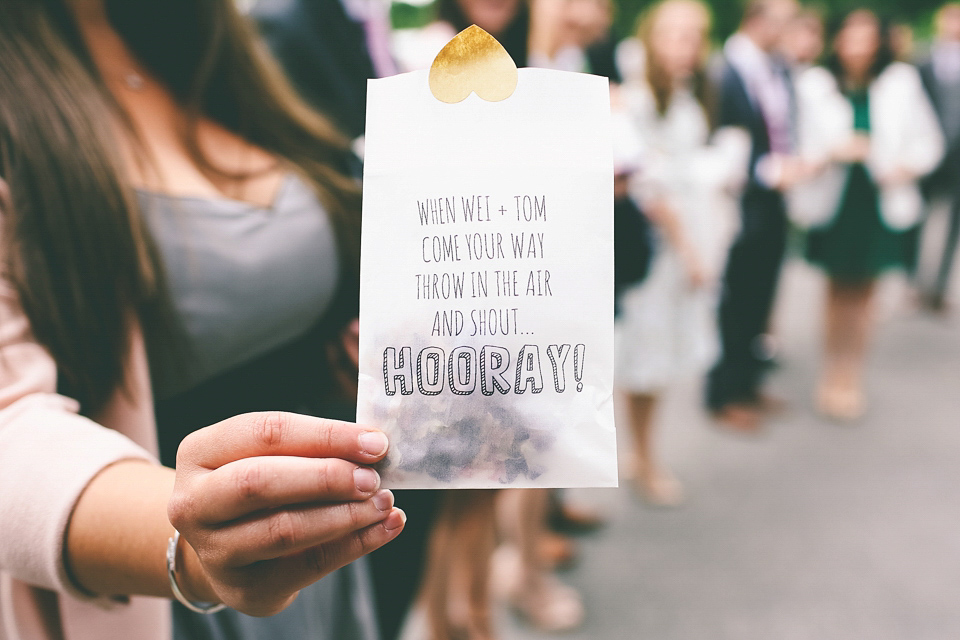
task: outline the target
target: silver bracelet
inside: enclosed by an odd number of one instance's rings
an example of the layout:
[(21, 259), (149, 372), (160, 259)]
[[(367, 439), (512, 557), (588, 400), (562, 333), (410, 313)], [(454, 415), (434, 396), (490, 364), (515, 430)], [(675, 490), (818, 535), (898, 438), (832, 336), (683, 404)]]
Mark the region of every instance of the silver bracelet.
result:
[(178, 602), (191, 611), (202, 614), (211, 614), (223, 610), (226, 606), (223, 604), (199, 603), (192, 602), (185, 597), (178, 584), (175, 573), (176, 571), (176, 560), (177, 550), (181, 535), (179, 531), (175, 529), (173, 537), (169, 538), (166, 556), (167, 564), (167, 569), (171, 591)]

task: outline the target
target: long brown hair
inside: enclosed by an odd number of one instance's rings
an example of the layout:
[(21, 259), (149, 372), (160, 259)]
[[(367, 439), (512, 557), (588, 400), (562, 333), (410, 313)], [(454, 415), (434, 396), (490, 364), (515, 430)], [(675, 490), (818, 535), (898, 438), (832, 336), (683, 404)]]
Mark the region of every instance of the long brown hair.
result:
[[(0, 4), (0, 179), (9, 188), (1, 195), (3, 276), (14, 286), (36, 339), (55, 359), (61, 381), (80, 402), (85, 414), (96, 413), (124, 382), (132, 315), (146, 323), (171, 323), (162, 270), (129, 185), (124, 180), (112, 124), (118, 121), (135, 140), (136, 132), (98, 74), (65, 0), (3, 0)], [(195, 130), (201, 117), (209, 118), (282, 160), (312, 185), (330, 214), (338, 235), (345, 277), (355, 278), (358, 270), (359, 192), (356, 182), (344, 173), (348, 146), (325, 119), (313, 112), (298, 98), (230, 0), (105, 0), (110, 22), (143, 66), (167, 87), (187, 117), (182, 140), (197, 166), (210, 175), (230, 176), (204, 157)]]
[(868, 84), (878, 77), (888, 66), (897, 60), (891, 42), (889, 24), (870, 8), (858, 7), (836, 17), (830, 25), (830, 35), (831, 49), (825, 61), (825, 67), (833, 73), (842, 88), (849, 88), (847, 72), (836, 50), (836, 44), (841, 34), (847, 27), (860, 23), (867, 23), (875, 27), (878, 35), (878, 46), (866, 80)]
[(652, 41), (652, 33), (660, 15), (665, 7), (678, 4), (695, 7), (702, 12), (704, 19), (704, 50), (701, 63), (694, 73), (692, 80), (692, 89), (696, 98), (703, 108), (706, 116), (710, 119), (712, 112), (712, 99), (705, 69), (709, 43), (708, 39), (711, 23), (711, 14), (708, 6), (699, 0), (660, 0), (646, 10), (638, 19), (637, 36), (641, 43), (645, 54), (645, 71), (646, 79), (654, 97), (654, 101), (658, 114), (663, 117), (666, 113), (675, 89), (674, 83), (653, 50)]

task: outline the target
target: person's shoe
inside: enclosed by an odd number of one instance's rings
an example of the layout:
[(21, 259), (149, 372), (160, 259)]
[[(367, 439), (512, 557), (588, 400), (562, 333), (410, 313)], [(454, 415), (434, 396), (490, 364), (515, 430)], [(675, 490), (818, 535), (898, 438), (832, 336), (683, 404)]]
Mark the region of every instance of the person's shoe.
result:
[(548, 573), (539, 580), (536, 587), (516, 591), (510, 595), (509, 600), (511, 606), (518, 614), (539, 631), (552, 633), (568, 631), (577, 628), (582, 624), (585, 614), (583, 603), (579, 593), (573, 588), (560, 582), (556, 577)]
[(765, 416), (779, 416), (786, 412), (788, 408), (788, 404), (786, 400), (780, 397), (764, 393), (760, 393), (757, 400), (753, 405), (759, 412)]
[(514, 544), (504, 543), (497, 547), (491, 559), (491, 595), (498, 600), (506, 600), (519, 589), (523, 574), (523, 561), (519, 550)]
[(495, 551), (491, 565), (491, 592), (495, 598), (506, 601), (515, 612), (538, 630), (548, 632), (559, 632), (571, 630), (581, 625), (585, 614), (580, 594), (574, 589), (562, 583), (549, 570), (543, 570), (532, 581), (524, 578), (531, 569), (525, 567), (519, 551), (514, 545), (504, 544)]
[(937, 294), (931, 294), (923, 298), (923, 307), (929, 312), (940, 315), (945, 314), (949, 312), (949, 307), (943, 295)]
[(636, 479), (634, 485), (641, 498), (649, 505), (659, 507), (675, 507), (681, 505), (684, 499), (683, 485), (671, 474), (664, 471), (658, 470), (650, 473), (641, 472)]
[(573, 565), (576, 559), (576, 547), (573, 541), (567, 536), (551, 531), (546, 531), (541, 536), (538, 542), (538, 553), (541, 559), (546, 566), (552, 568), (567, 568)]
[(592, 532), (604, 526), (607, 522), (599, 513), (586, 507), (561, 502), (553, 511), (550, 518), (551, 527), (558, 532), (575, 534)]
[(855, 385), (846, 386), (834, 385), (821, 385), (816, 395), (816, 406), (821, 415), (833, 421), (849, 423), (857, 420), (862, 417), (865, 412), (865, 401), (862, 391)]
[(740, 434), (755, 435), (761, 431), (763, 415), (754, 405), (734, 403), (713, 411), (713, 417), (719, 425), (729, 430)]

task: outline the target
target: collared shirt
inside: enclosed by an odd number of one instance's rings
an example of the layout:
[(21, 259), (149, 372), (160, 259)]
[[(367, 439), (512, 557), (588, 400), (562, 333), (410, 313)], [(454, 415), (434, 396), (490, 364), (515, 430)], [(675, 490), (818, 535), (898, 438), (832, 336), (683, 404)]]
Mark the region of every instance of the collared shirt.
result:
[(935, 81), (935, 104), (946, 138), (953, 145), (960, 137), (960, 41), (937, 40), (933, 44), (931, 50), (931, 64)]
[(771, 56), (758, 47), (749, 37), (742, 33), (737, 33), (729, 38), (724, 48), (724, 52), (729, 62), (743, 78), (749, 97), (759, 109), (767, 126), (771, 151), (778, 154), (789, 154), (793, 147), (792, 117), (791, 100), (786, 69)]
[(960, 83), (960, 42), (956, 41), (938, 40), (933, 43), (931, 50), (931, 58), (934, 74), (939, 83), (948, 85)]

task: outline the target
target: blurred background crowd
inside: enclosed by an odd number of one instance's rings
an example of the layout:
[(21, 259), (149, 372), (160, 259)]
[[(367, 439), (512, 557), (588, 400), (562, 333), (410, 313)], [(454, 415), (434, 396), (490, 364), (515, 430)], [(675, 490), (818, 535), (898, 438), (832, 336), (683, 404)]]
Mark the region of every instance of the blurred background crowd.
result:
[[(812, 406), (820, 417), (839, 423), (859, 422), (870, 414), (864, 381), (877, 310), (877, 282), (889, 272), (901, 274), (901, 305), (933, 314), (946, 314), (960, 217), (960, 4), (897, 2), (800, 4), (794, 0), (660, 0), (445, 0), (387, 5), (363, 0), (259, 1), (251, 9), (299, 89), (354, 137), (362, 152), (364, 79), (428, 67), (441, 47), (460, 30), (474, 23), (496, 36), (519, 65), (600, 74), (610, 78), (616, 167), (617, 369), (623, 476), (639, 498), (653, 506), (678, 506), (684, 501), (684, 488), (657, 453), (661, 398), (680, 382), (704, 376), (702, 405), (717, 425), (735, 434), (761, 434), (769, 421), (794, 408), (764, 389), (765, 374), (777, 367), (783, 339), (772, 314), (786, 254), (802, 256), (823, 274), (822, 356)], [(422, 575), (408, 566), (410, 584), (421, 584), (422, 633), (433, 639), (499, 637), (492, 623), (493, 602), (506, 601), (528, 625), (546, 632), (578, 628), (586, 614), (580, 595), (550, 572), (576, 561), (576, 545), (563, 533), (602, 527), (601, 514), (566, 503), (560, 492), (507, 492), (474, 492), (422, 505), (434, 522)], [(373, 554), (375, 577), (397, 570)], [(394, 638), (404, 605), (381, 632)], [(387, 586), (379, 592), (381, 605), (391, 600)]]
[[(943, 618), (917, 621), (887, 637), (890, 625), (844, 627), (782, 604), (797, 595), (784, 585), (809, 562), (839, 608), (856, 606), (863, 581), (877, 580), (896, 603), (910, 601), (900, 577), (936, 571), (938, 565), (883, 564), (890, 549), (932, 549), (948, 569), (960, 560), (925, 524), (892, 509), (870, 522), (904, 532), (896, 544), (876, 529), (846, 528), (845, 514), (872, 500), (929, 511), (931, 527), (947, 533), (958, 521), (935, 471), (957, 467), (939, 457), (956, 442), (956, 384), (955, 255), (960, 232), (960, 4), (927, 0), (802, 4), (796, 0), (456, 0), (389, 4), (384, 0), (237, 0), (279, 64), (260, 59), (240, 23), (184, 22), (191, 2), (171, 0), (166, 22), (138, 15), (133, 3), (111, 2), (109, 24), (96, 0), (44, 1), (45, 21), (64, 26), (69, 5), (82, 28), (38, 29), (32, 36), (0, 25), (0, 43), (9, 49), (7, 96), (27, 95), (106, 95), (62, 112), (89, 156), (74, 164), (59, 129), (37, 130), (37, 142), (15, 130), (50, 100), (16, 111), (17, 99), (0, 103), (5, 124), (0, 202), (12, 211), (51, 211), (47, 222), (11, 216), (11, 276), (34, 332), (58, 365), (57, 391), (78, 399), (83, 415), (102, 414), (125, 370), (118, 338), (126, 302), (160, 326), (170, 318), (194, 348), (190, 367), (176, 366), (170, 336), (143, 320), (149, 366), (161, 461), (171, 467), (188, 432), (245, 411), (279, 408), (350, 420), (355, 368), (357, 220), (367, 80), (426, 67), (454, 34), (475, 23), (496, 37), (519, 65), (598, 74), (610, 79), (615, 169), (616, 376), (622, 488), (614, 493), (544, 490), (396, 491), (395, 502), (407, 513), (403, 533), (365, 558), (304, 590), (285, 613), (265, 621), (228, 611), (206, 616), (175, 605), (175, 638), (241, 640), (254, 637), (473, 640), (583, 632), (593, 638), (950, 638), (959, 634), (957, 575), (922, 592)], [(698, 613), (700, 576), (714, 592), (751, 593), (742, 617), (725, 628)], [(128, 181), (84, 133), (97, 113), (126, 113), (116, 124)], [(878, 553), (822, 566), (804, 542), (827, 535)], [(895, 472), (900, 464), (912, 474), (903, 495), (879, 480), (847, 494), (858, 468)], [(84, 166), (99, 167), (87, 214), (56, 193), (77, 194)], [(138, 244), (143, 224), (95, 218), (109, 208), (149, 212), (150, 243)], [(73, 84), (35, 69), (78, 70), (77, 59), (103, 76), (94, 84)], [(684, 619), (668, 632), (644, 625), (658, 606)], [(800, 625), (758, 630), (748, 623), (778, 612)], [(98, 280), (103, 241), (124, 249)], [(85, 238), (85, 250), (58, 252), (63, 222), (67, 238)], [(1, 381), (14, 399), (24, 392), (17, 376)], [(98, 223), (128, 235), (85, 236)], [(79, 292), (62, 314), (55, 300), (66, 290)], [(60, 289), (54, 274), (64, 268), (78, 278)], [(928, 324), (888, 327), (890, 315)], [(156, 282), (167, 306), (150, 306)], [(927, 438), (926, 459), (909, 447)], [(811, 504), (796, 489), (803, 486), (818, 494)], [(81, 364), (107, 358), (103, 371)], [(315, 403), (316, 388), (336, 391)]]

